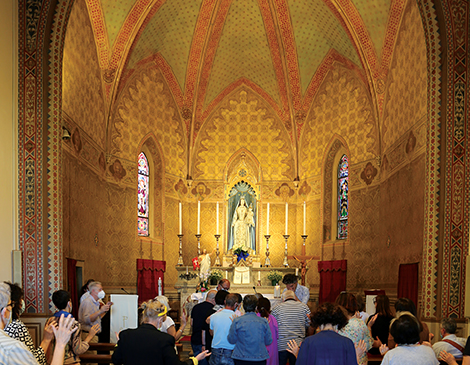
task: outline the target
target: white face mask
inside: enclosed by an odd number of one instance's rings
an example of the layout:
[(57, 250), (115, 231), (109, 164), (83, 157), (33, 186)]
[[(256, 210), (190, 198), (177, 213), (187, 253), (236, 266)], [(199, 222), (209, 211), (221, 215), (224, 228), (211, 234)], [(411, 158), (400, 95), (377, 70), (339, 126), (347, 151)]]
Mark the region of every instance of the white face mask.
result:
[(97, 295), (98, 299), (102, 299), (105, 297), (105, 293), (104, 290), (101, 290)]
[(7, 310), (9, 309), (5, 308), (1, 311), (1, 320), (3, 321), (4, 325), (5, 328), (7, 326), (11, 323), (12, 319), (12, 315), (10, 310), (9, 312), (10, 314), (8, 318), (6, 318), (4, 317), (5, 311), (9, 311)]

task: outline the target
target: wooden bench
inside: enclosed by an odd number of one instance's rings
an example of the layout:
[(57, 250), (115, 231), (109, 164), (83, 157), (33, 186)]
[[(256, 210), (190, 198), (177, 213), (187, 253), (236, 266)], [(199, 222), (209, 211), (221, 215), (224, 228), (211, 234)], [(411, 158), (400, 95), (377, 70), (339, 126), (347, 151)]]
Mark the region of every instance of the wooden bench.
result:
[(377, 365), (381, 364), (382, 360), (383, 360), (383, 356), (381, 355), (375, 355), (367, 353), (368, 360), (368, 364), (371, 365)]
[(79, 356), (82, 364), (85, 363), (92, 363), (107, 364), (111, 364), (112, 362), (111, 355), (104, 355), (88, 354), (86, 353)]

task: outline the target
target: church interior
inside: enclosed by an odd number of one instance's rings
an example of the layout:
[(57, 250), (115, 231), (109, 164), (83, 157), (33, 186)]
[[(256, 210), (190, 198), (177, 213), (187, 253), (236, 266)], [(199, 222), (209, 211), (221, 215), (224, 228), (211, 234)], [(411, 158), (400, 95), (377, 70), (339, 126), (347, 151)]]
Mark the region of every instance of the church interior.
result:
[[(52, 312), (51, 293), (68, 286), (68, 262), (74, 259), (84, 283), (89, 277), (101, 281), (107, 293), (137, 293), (138, 259), (164, 262), (163, 291), (175, 308), (180, 307), (181, 276), (204, 249), (211, 255), (212, 266), (220, 258), (221, 270), (233, 275), (232, 253), (239, 243), (248, 250), (252, 270), (265, 266), (268, 242), (271, 267), (262, 269), (262, 287), (271, 285), (266, 276), (269, 268), (302, 268), (293, 255), (310, 256), (305, 275), (312, 308), (318, 303), (320, 284), (319, 262), (347, 262), (345, 289), (359, 294), (371, 289), (383, 289), (393, 302), (397, 297), (400, 264), (418, 264), (418, 306), (421, 317), (433, 329), (442, 317), (456, 317), (463, 332), (467, 333), (466, 266), (469, 240), (470, 156), (468, 147), (470, 3), (464, 0), (24, 0), (3, 2), (2, 28), (13, 40), (3, 48), (1, 79), (10, 86), (2, 91), (4, 115), (1, 122), (2, 187), (2, 280), (20, 280), (25, 292), (27, 313), (36, 321)], [(234, 233), (242, 195), (252, 223), (244, 223), (245, 234)], [(142, 152), (147, 166), (141, 169)]]

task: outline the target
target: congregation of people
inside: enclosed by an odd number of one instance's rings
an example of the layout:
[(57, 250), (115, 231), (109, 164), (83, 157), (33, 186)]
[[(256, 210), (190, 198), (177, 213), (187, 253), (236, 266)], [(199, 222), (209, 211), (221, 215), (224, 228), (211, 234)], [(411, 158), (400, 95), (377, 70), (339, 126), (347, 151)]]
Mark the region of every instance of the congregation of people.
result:
[[(408, 298), (399, 298), (392, 309), (387, 295), (379, 295), (374, 298), (375, 313), (370, 315), (365, 312), (362, 296), (347, 292), (341, 292), (334, 303), (323, 303), (312, 312), (307, 304), (310, 296), (309, 289), (298, 283), (296, 275), (288, 274), (282, 279), (286, 287), (281, 296), (282, 301), (271, 308), (271, 302), (261, 294), (245, 295), (230, 292), (230, 281), (222, 279), (214, 289), (207, 292), (203, 301), (192, 308), (190, 317), (183, 311), (178, 330), (174, 321), (168, 314), (171, 309), (167, 298), (161, 295), (141, 304), (139, 311), (140, 325), (134, 329), (126, 329), (117, 334), (118, 342), (112, 354), (112, 362), (117, 365), (148, 364), (254, 365), (282, 365), (331, 364), (360, 365), (367, 364), (369, 356), (381, 357), (383, 365), (408, 364), (418, 365), (455, 364), (470, 365), (470, 339), (457, 337), (457, 324), (453, 318), (444, 318), (440, 324), (440, 340), (431, 345), (433, 337), (426, 324), (419, 319), (415, 304)], [(91, 280), (85, 284), (79, 303), (72, 303), (70, 293), (64, 290), (56, 291), (51, 298), (58, 311), (46, 322), (43, 338), (39, 346), (35, 346), (26, 326), (20, 319), (25, 309), (24, 291), (16, 284), (0, 283), (0, 364), (79, 364), (81, 355), (89, 350), (90, 343), (98, 342), (98, 336), (104, 328), (102, 321), (114, 303), (103, 301), (106, 295), (100, 282)], [(175, 345), (183, 336), (187, 323), (191, 326), (191, 345), (194, 356), (180, 362)], [(79, 305), (78, 318), (72, 316), (73, 305)]]

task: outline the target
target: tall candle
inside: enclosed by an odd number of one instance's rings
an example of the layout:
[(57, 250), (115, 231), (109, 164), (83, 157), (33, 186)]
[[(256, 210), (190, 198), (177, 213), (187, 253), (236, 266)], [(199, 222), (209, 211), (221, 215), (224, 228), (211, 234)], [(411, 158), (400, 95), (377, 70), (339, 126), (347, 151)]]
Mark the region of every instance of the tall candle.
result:
[(261, 279), (260, 271), (258, 271), (258, 281), (262, 280)]
[(216, 234), (219, 235), (219, 202), (217, 202), (216, 207)]
[(186, 266), (186, 274), (189, 274), (189, 268), (190, 267)]
[(179, 202), (179, 235), (182, 235), (182, 204), (183, 203)]
[(267, 228), (266, 235), (269, 235), (269, 223), (270, 207), (270, 203), (267, 203)]
[(295, 276), (298, 276), (299, 270), (297, 267), (295, 270)]
[(306, 203), (304, 200), (303, 207), (303, 235), (306, 235)]
[(199, 236), (200, 232), (200, 201), (198, 201), (198, 205), (197, 220), (197, 233)]
[(285, 235), (288, 235), (288, 204), (286, 201), (285, 210)]
[(225, 271), (225, 279), (228, 279), (228, 271)]

